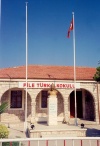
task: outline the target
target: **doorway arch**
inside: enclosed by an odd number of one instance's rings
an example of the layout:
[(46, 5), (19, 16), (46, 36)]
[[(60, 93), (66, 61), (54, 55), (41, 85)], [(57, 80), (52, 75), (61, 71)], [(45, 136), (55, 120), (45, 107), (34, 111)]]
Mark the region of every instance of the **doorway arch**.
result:
[[(85, 120), (94, 121), (95, 117), (95, 111), (94, 100), (92, 94), (88, 91), (84, 89), (79, 89), (81, 90), (77, 90), (76, 93), (76, 100), (77, 114), (77, 118), (83, 119)], [(75, 95), (73, 90), (70, 94), (70, 101), (69, 99), (70, 105), (69, 103), (70, 109), (70, 118), (74, 118), (75, 116)]]
[[(35, 102), (36, 100), (36, 110), (35, 108), (36, 112), (36, 121), (41, 122), (47, 122), (48, 114), (48, 103), (47, 105), (48, 97), (48, 89), (44, 89), (40, 91), (36, 97)], [(63, 121), (64, 117), (64, 100), (62, 95), (58, 90), (57, 97), (57, 121)]]

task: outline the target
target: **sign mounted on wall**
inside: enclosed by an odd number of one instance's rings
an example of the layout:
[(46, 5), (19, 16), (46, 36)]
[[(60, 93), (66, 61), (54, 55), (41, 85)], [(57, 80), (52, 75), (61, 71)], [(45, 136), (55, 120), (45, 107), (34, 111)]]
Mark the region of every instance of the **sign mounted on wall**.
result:
[[(74, 83), (58, 82), (54, 82), (56, 83), (50, 82), (27, 82), (27, 88), (50, 88), (52, 83), (55, 84), (55, 88), (62, 88), (71, 89), (72, 88), (73, 90), (74, 86)], [(19, 88), (26, 88), (26, 82), (19, 82)], [(75, 83), (77, 89), (78, 88), (79, 90), (80, 86), (80, 83)]]

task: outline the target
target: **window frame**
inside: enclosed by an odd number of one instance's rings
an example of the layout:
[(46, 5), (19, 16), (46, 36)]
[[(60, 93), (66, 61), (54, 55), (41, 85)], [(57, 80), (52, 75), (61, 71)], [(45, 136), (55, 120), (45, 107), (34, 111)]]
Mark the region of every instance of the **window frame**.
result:
[[(20, 89), (11, 89), (9, 95), (9, 110), (24, 110), (24, 90)], [(11, 92), (14, 91), (19, 91), (17, 90), (22, 91), (22, 107), (20, 108), (12, 108), (10, 107), (11, 103)]]
[[(43, 91), (48, 92), (47, 90), (42, 90), (40, 96), (40, 109), (44, 110), (48, 108), (48, 100), (47, 102), (47, 107), (45, 108), (42, 107), (42, 93)], [(48, 95), (47, 98), (48, 99)]]

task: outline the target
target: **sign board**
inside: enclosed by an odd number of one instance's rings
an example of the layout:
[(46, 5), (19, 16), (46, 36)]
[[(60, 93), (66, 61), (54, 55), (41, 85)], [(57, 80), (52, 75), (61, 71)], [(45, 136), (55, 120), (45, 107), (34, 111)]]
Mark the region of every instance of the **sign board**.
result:
[[(50, 87), (52, 83), (55, 84), (55, 87), (56, 89), (59, 88), (57, 89), (62, 88), (69, 89), (74, 88), (74, 83), (60, 82), (54, 82), (56, 83), (52, 82), (27, 82), (27, 88), (50, 88)], [(19, 82), (19, 88), (26, 88), (26, 82)], [(76, 83), (75, 85), (77, 86), (75, 87), (79, 89), (80, 87), (80, 83)]]

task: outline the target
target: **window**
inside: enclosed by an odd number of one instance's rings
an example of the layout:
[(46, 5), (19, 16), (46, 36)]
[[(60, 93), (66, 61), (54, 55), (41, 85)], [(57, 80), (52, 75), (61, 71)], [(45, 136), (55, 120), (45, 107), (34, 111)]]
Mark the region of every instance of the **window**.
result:
[(17, 90), (15, 91), (11, 91), (11, 95), (10, 108), (22, 108), (22, 91), (21, 90)]
[(41, 94), (41, 108), (47, 108), (47, 101), (48, 95), (48, 91), (42, 91)]

